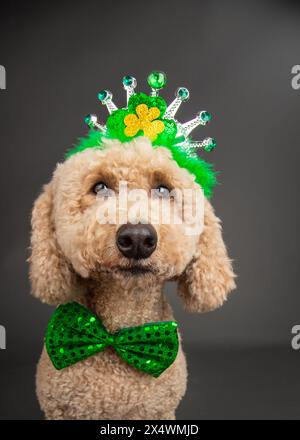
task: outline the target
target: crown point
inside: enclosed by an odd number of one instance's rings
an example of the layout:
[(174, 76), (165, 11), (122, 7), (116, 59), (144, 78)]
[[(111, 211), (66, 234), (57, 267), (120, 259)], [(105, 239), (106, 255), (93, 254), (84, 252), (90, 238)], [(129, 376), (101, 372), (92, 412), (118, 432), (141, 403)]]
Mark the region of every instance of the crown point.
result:
[(124, 88), (130, 87), (135, 88), (137, 84), (137, 83), (136, 79), (132, 76), (126, 75), (128, 76), (124, 76), (122, 81), (123, 83)]
[(155, 90), (159, 90), (165, 87), (167, 82), (166, 74), (163, 72), (158, 71), (154, 71), (150, 73), (147, 79), (148, 84), (151, 88)]
[(205, 125), (210, 122), (211, 118), (212, 120), (212, 115), (207, 111), (200, 111), (197, 115), (198, 118), (201, 124)]
[(110, 91), (106, 90), (101, 90), (98, 95), (98, 99), (100, 100), (102, 104), (106, 104), (107, 102), (108, 101), (112, 99), (112, 93)]
[(85, 123), (90, 127), (94, 127), (97, 122), (97, 116), (93, 114), (88, 114), (85, 118)]
[(206, 152), (210, 152), (214, 150), (216, 147), (216, 142), (214, 138), (208, 137), (210, 138), (206, 138), (203, 142), (203, 148)]
[(137, 84), (137, 82), (135, 78), (133, 76), (127, 75), (128, 76), (124, 76), (122, 80), (123, 86), (126, 91), (127, 99), (127, 107), (130, 97), (134, 94), (134, 90)]
[(113, 95), (111, 94), (113, 93), (107, 90), (101, 90), (98, 94), (98, 98), (103, 105), (107, 105), (106, 106), (110, 114), (114, 111), (118, 109), (117, 108), (112, 100)]
[(195, 118), (189, 121), (184, 123), (179, 126), (180, 129), (186, 137), (190, 134), (192, 130), (193, 130), (199, 125), (205, 126), (211, 120), (212, 116), (208, 111), (201, 111), (197, 113)]
[(105, 126), (98, 122), (98, 119), (96, 115), (92, 114), (88, 114), (85, 118), (85, 123), (91, 128), (93, 128), (98, 129), (104, 133), (106, 130)]
[(189, 99), (189, 90), (183, 87), (179, 87), (176, 91), (175, 94), (175, 98), (168, 107), (165, 114), (165, 118), (174, 118), (174, 117), (178, 110), (181, 104)]
[(179, 87), (176, 91), (176, 92), (175, 96), (181, 100), (181, 101), (185, 101), (188, 100), (190, 95), (188, 89), (187, 89), (183, 87)]
[(216, 147), (216, 142), (214, 138), (208, 137), (201, 141), (193, 141), (187, 140), (182, 144), (183, 148), (187, 150), (188, 151), (194, 151), (199, 148), (199, 149), (203, 149), (204, 151), (209, 152), (213, 151)]

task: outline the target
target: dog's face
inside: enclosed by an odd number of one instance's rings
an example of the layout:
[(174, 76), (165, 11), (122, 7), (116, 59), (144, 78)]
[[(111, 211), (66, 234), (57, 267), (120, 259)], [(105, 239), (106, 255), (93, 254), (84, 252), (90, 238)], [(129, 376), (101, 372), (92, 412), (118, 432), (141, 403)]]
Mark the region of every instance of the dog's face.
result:
[[(180, 295), (185, 298), (187, 307), (191, 309), (204, 309), (213, 308), (222, 303), (227, 293), (234, 285), (232, 271), (221, 236), (219, 223), (209, 203), (202, 197), (202, 192), (190, 173), (177, 165), (166, 148), (153, 148), (145, 138), (138, 138), (126, 145), (111, 140), (104, 149), (89, 149), (70, 157), (67, 161), (57, 167), (52, 180), (36, 203), (33, 215), (32, 253), (31, 260), (31, 277), (34, 289), (40, 297), (48, 302), (62, 302), (74, 287), (76, 277), (96, 279), (106, 273), (117, 278), (135, 279), (143, 277), (151, 281), (179, 278)], [(50, 284), (47, 288), (48, 293), (40, 292), (42, 285), (45, 290), (45, 276)], [(189, 214), (197, 206), (196, 216), (187, 216), (187, 206)], [(63, 297), (56, 293), (57, 289), (63, 290)], [(199, 294), (207, 296), (198, 302)], [(54, 272), (50, 282), (50, 271)], [(197, 293), (197, 287), (203, 292)], [(215, 274), (215, 280), (210, 278)]]
[[(79, 275), (86, 278), (95, 277), (100, 273), (109, 272), (118, 277), (157, 277), (168, 279), (180, 275), (195, 254), (203, 223), (203, 208), (204, 198), (200, 196), (201, 192), (192, 175), (177, 165), (165, 148), (153, 148), (144, 137), (127, 144), (112, 142), (105, 150), (90, 149), (74, 156), (58, 167), (53, 180), (54, 198), (53, 216), (58, 244), (65, 256)], [(187, 204), (195, 208), (195, 199), (198, 195), (197, 205), (198, 213), (195, 219), (194, 230), (183, 210), (187, 211)]]

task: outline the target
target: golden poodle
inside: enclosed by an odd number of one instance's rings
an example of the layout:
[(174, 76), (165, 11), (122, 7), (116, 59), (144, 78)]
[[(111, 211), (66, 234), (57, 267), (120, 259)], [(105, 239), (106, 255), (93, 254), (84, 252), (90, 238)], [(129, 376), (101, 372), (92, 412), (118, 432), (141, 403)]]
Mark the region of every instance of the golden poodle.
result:
[[(192, 235), (185, 234), (183, 224), (163, 224), (147, 225), (137, 235), (139, 240), (146, 233), (146, 250), (142, 245), (128, 251), (128, 242), (116, 242), (123, 224), (101, 224), (96, 217), (100, 202), (94, 193), (98, 182), (116, 190), (120, 181), (126, 181), (130, 189), (137, 188), (147, 190), (160, 187), (186, 189), (200, 188), (192, 174), (180, 167), (172, 158), (169, 150), (163, 147), (152, 148), (150, 140), (140, 136), (128, 143), (106, 139), (104, 149), (90, 148), (76, 154), (57, 166), (52, 179), (35, 202), (32, 217), (30, 276), (34, 295), (45, 303), (57, 305), (75, 300), (82, 304), (100, 317), (108, 331), (114, 332), (121, 328), (141, 325), (149, 322), (174, 320), (173, 313), (163, 292), (164, 283), (168, 280), (178, 280), (178, 293), (186, 310), (193, 312), (205, 312), (221, 306), (230, 291), (235, 287), (233, 270), (222, 239), (220, 222), (208, 200), (204, 199), (204, 223), (202, 232)], [(174, 363), (157, 378), (151, 376), (128, 365), (110, 348), (62, 370), (55, 370), (44, 348), (38, 365), (36, 382), (38, 398), (46, 419), (174, 419), (176, 409), (186, 390), (187, 373), (185, 357), (180, 342), (178, 354)], [(140, 252), (138, 257), (133, 252)]]

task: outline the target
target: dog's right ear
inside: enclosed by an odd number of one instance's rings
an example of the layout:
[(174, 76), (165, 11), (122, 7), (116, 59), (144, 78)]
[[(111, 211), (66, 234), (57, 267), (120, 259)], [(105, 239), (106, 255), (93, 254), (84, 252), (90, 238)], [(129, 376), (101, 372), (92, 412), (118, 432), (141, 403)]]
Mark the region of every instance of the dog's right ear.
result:
[(54, 224), (52, 216), (53, 206), (52, 184), (50, 183), (44, 186), (42, 194), (37, 199), (33, 207), (32, 216), (31, 255), (29, 259), (30, 267), (30, 277), (33, 295), (40, 299), (43, 302), (50, 304), (58, 304), (69, 301), (79, 290), (77, 275), (71, 270), (69, 265), (58, 246)]
[(206, 199), (205, 203), (204, 220), (204, 229), (199, 238), (198, 249), (194, 258), (179, 279), (178, 288), (179, 295), (182, 299), (186, 310), (192, 312), (206, 312), (215, 309), (223, 304), (229, 294), (235, 287), (235, 275), (232, 268), (232, 264), (223, 241), (220, 221), (214, 212), (212, 205)]

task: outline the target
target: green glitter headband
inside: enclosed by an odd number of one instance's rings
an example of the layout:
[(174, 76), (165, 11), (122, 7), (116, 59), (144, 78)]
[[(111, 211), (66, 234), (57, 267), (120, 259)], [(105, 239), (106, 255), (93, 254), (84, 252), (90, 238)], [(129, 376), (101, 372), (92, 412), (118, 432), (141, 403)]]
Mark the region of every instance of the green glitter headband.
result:
[(91, 114), (84, 118), (90, 129), (86, 137), (82, 138), (77, 145), (66, 154), (67, 158), (88, 148), (103, 148), (103, 139), (117, 139), (122, 142), (127, 142), (139, 136), (145, 136), (150, 139), (153, 147), (162, 146), (170, 150), (173, 158), (179, 166), (186, 169), (195, 176), (195, 180), (202, 188), (206, 197), (210, 197), (216, 182), (216, 174), (212, 166), (197, 155), (197, 150), (202, 149), (209, 153), (217, 146), (214, 139), (209, 137), (200, 142), (194, 141), (189, 136), (192, 130), (200, 125), (205, 126), (211, 119), (211, 114), (206, 111), (200, 111), (193, 120), (180, 124), (174, 117), (181, 104), (189, 98), (189, 92), (184, 86), (177, 89), (174, 99), (168, 107), (166, 101), (157, 94), (166, 84), (166, 75), (162, 72), (154, 71), (148, 77), (148, 83), (151, 88), (150, 96), (143, 93), (134, 93), (137, 83), (135, 78), (131, 76), (125, 76), (122, 82), (127, 94), (127, 108), (118, 109), (112, 99), (112, 93), (107, 90), (99, 91), (98, 98), (101, 103), (107, 107), (109, 115), (105, 125), (98, 122), (97, 116)]

